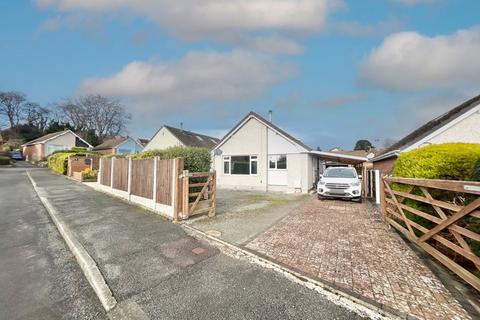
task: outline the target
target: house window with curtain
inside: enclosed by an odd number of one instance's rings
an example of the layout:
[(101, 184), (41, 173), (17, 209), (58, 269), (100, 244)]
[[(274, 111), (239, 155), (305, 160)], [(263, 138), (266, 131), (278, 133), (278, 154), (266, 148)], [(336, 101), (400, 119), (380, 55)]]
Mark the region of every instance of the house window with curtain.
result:
[(245, 156), (223, 156), (223, 173), (227, 175), (256, 175), (258, 171), (258, 156), (252, 156), (249, 155)]

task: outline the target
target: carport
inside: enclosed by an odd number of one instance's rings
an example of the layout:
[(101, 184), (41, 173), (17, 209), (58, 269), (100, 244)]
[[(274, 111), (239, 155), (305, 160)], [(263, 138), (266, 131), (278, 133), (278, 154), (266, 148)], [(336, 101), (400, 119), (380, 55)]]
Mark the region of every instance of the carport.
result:
[[(326, 168), (334, 166), (352, 166), (356, 168), (358, 174), (365, 178), (368, 166), (369, 165), (367, 156), (361, 156), (353, 155), (337, 152), (315, 151), (310, 151), (311, 155), (318, 159), (318, 168), (313, 168), (319, 174), (323, 173)], [(363, 187), (362, 190), (363, 196), (365, 196), (366, 184), (366, 179), (363, 179), (362, 183)], [(318, 180), (318, 174), (315, 181), (316, 183)]]

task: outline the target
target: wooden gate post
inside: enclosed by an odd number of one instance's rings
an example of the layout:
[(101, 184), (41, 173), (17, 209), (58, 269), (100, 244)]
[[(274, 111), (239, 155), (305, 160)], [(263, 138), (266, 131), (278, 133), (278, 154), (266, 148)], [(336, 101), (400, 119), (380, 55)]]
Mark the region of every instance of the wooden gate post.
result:
[(386, 215), (386, 206), (385, 187), (385, 183), (389, 183), (384, 180), (384, 176), (381, 176), (380, 174), (380, 179), (379, 188), (378, 192), (380, 192), (380, 204), (381, 214), (384, 221), (385, 221)]
[(188, 170), (184, 170), (182, 175), (183, 177), (183, 195), (182, 214), (182, 218), (186, 219), (187, 218), (188, 218), (190, 213), (189, 204), (189, 172)]
[(172, 181), (172, 195), (173, 217), (174, 221), (179, 221), (180, 219), (179, 215), (179, 211), (182, 207), (183, 201), (183, 185), (180, 176), (182, 174), (184, 167), (183, 158), (176, 158), (173, 160)]
[(215, 216), (216, 212), (216, 171), (213, 171), (212, 174), (212, 178), (211, 187), (212, 185), (211, 194), (212, 194), (211, 199), (211, 208), (208, 214), (209, 217), (211, 217)]

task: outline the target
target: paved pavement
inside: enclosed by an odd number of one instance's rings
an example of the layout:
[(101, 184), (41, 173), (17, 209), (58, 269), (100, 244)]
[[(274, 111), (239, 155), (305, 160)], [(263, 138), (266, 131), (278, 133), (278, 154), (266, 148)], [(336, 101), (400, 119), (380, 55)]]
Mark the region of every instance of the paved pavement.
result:
[(319, 201), (313, 198), (281, 221), (252, 241), (246, 247), (296, 269), (314, 276), (324, 281), (400, 311), (424, 319), (472, 319), (439, 280), (422, 262), (397, 234), (392, 231), (378, 218), (372, 216), (366, 205), (344, 201)]
[(62, 214), (62, 218), (95, 260), (118, 302), (134, 306), (136, 310), (153, 319), (361, 319), (359, 315), (329, 301), (322, 295), (287, 279), (275, 272), (242, 260), (232, 258), (221, 253), (216, 249), (187, 235), (180, 226), (167, 221), (163, 218), (117, 199), (95, 191), (85, 186), (44, 170), (34, 170), (31, 174), (38, 186), (56, 209)]
[(24, 171), (9, 168), (0, 170), (0, 319), (102, 319), (106, 318), (105, 312), (70, 252), (66, 247), (62, 239), (49, 219), (47, 213), (34, 192)]
[(251, 240), (259, 234), (267, 229), (304, 202), (309, 196), (301, 194), (290, 194), (270, 192), (227, 190), (219, 189), (217, 196), (216, 217), (210, 218), (204, 215), (184, 222), (207, 233), (213, 231), (218, 238), (237, 245), (242, 245)]

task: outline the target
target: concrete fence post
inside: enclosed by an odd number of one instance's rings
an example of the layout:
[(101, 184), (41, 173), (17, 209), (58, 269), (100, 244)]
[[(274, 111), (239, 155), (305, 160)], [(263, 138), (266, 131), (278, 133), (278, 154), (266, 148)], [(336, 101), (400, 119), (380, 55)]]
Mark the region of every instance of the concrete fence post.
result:
[(132, 158), (128, 158), (128, 176), (127, 187), (127, 191), (129, 199), (130, 200), (131, 193), (132, 177)]
[(112, 157), (111, 160), (111, 166), (110, 171), (111, 169), (110, 176), (110, 186), (113, 190), (114, 173), (114, 163), (115, 157)]
[(101, 184), (102, 170), (102, 164), (103, 160), (101, 157), (99, 160), (99, 169), (97, 175), (97, 183)]

